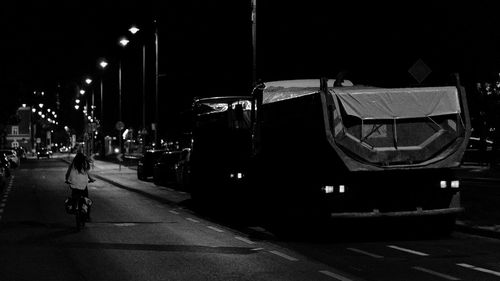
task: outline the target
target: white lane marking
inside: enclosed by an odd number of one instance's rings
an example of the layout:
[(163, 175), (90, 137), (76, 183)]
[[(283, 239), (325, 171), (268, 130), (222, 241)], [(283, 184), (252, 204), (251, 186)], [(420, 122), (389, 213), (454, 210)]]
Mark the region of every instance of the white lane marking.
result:
[(254, 244), (256, 243), (252, 241), (243, 237), (235, 236), (235, 239), (242, 241), (248, 244)]
[(270, 253), (272, 253), (286, 259), (290, 261), (297, 261), (299, 260), (295, 258), (285, 254), (278, 251), (270, 251)]
[(375, 258), (381, 259), (384, 258), (383, 256), (375, 254), (358, 249), (354, 248), (347, 248), (348, 250), (362, 254)]
[(5, 203), (0, 203), (0, 208), (3, 208), (7, 205)]
[(350, 279), (341, 275), (325, 270), (320, 270), (319, 272), (328, 276), (336, 279), (342, 281), (352, 281), (352, 279)]
[(420, 271), (437, 276), (448, 280), (460, 280), (462, 279), (453, 276), (438, 272), (432, 270), (417, 266), (414, 266), (413, 269)]
[(405, 252), (421, 256), (428, 256), (430, 255), (422, 252), (421, 252), (409, 249), (396, 246), (392, 245), (388, 245), (387, 247), (391, 248)]
[(4, 203), (8, 200), (6, 198), (2, 198), (1, 201), (3, 203)]
[(488, 273), (496, 276), (500, 276), (500, 272), (495, 271), (479, 267), (474, 266), (469, 264), (462, 263), (458, 263), (460, 264), (456, 264), (459, 266), (471, 269), (485, 273)]
[(185, 219), (195, 223), (199, 223), (199, 221), (195, 219), (191, 218), (187, 218)]
[(223, 232), (225, 231), (218, 228), (211, 226), (207, 226), (207, 228), (211, 229), (217, 232)]
[(172, 210), (169, 211), (169, 212), (174, 214), (179, 215), (179, 212)]
[(254, 251), (260, 251), (265, 249), (263, 248), (254, 248), (250, 250)]
[(2, 209), (0, 209), (0, 214), (4, 212), (4, 210)]

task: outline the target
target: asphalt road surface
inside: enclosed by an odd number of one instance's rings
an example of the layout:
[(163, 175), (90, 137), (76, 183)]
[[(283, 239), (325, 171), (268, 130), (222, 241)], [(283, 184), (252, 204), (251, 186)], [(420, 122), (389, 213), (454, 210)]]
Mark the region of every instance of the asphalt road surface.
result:
[[(305, 239), (283, 239), (255, 226), (235, 228), (196, 211), (166, 204), (164, 200), (140, 194), (100, 181), (91, 185), (90, 192), (93, 201), (92, 220), (82, 232), (75, 232), (74, 217), (64, 212), (63, 202), (70, 192), (64, 183), (65, 163), (57, 159), (29, 160), (15, 171), (9, 186), (2, 194), (0, 208), (0, 280), (230, 280), (475, 280), (500, 280), (500, 244), (497, 240), (457, 233), (447, 238), (432, 238), (412, 239), (394, 236), (370, 238), (373, 228), (365, 228), (363, 238), (336, 239), (334, 235), (318, 240), (309, 237)], [(302, 228), (297, 232), (308, 232)]]

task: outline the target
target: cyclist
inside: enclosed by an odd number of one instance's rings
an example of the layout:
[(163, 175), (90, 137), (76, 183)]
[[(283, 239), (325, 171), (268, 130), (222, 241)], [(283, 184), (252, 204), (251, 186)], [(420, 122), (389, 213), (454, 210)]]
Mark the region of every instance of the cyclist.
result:
[[(90, 162), (86, 156), (82, 153), (78, 152), (69, 166), (67, 170), (65, 178), (67, 183), (69, 184), (72, 192), (73, 203), (73, 207), (76, 208), (77, 201), (80, 196), (87, 197), (88, 199), (88, 189), (87, 184), (96, 180), (91, 176), (89, 172), (90, 168)], [(90, 221), (90, 207), (87, 212), (88, 216), (88, 220)]]

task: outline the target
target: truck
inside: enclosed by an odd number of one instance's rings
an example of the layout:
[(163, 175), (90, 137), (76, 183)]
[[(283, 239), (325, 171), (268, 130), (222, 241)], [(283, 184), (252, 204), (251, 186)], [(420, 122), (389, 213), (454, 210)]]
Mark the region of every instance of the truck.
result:
[[(452, 171), (460, 165), (471, 131), (469, 116), (464, 88), (458, 83), (453, 86), (394, 88), (383, 88), (353, 84), (348, 80), (336, 82), (332, 79), (292, 80), (266, 82), (255, 88), (247, 106), (247, 124), (241, 138), (223, 137), (225, 144), (218, 143), (222, 134), (203, 125), (199, 127), (211, 131), (206, 135), (214, 148), (212, 159), (219, 155), (224, 158), (231, 154), (238, 159), (234, 171), (241, 169), (247, 180), (230, 186), (223, 191), (217, 187), (206, 188), (207, 193), (224, 195), (235, 201), (250, 201), (249, 208), (266, 209), (269, 216), (297, 218), (301, 216), (328, 219), (387, 218), (405, 218), (414, 217), (434, 219), (448, 232), (453, 227), (456, 217), (463, 209), (460, 205), (460, 183)], [(208, 161), (204, 166), (199, 159), (192, 168), (210, 166)], [(231, 117), (225, 117), (223, 126), (232, 126)], [(192, 157), (196, 154), (196, 137)], [(211, 165), (211, 169), (217, 169), (222, 165)], [(232, 196), (228, 189), (237, 195)]]
[(248, 174), (253, 153), (253, 130), (255, 123), (255, 107), (254, 98), (250, 96), (229, 96), (222, 97), (195, 98), (192, 105), (193, 122), (191, 135), (192, 139), (189, 166), (190, 171), (189, 190), (193, 199), (201, 206), (208, 202), (211, 206), (222, 205), (237, 201), (228, 199), (234, 198), (234, 192), (241, 192), (233, 188), (236, 185), (248, 185)]

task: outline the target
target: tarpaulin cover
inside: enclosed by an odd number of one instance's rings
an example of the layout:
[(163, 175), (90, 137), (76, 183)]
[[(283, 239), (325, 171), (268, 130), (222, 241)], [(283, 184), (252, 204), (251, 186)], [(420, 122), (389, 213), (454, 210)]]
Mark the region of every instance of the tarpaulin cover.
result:
[[(298, 97), (318, 92), (320, 88), (320, 79), (305, 79), (303, 80), (290, 80), (280, 81), (266, 82), (263, 97), (263, 103), (266, 104)], [(352, 82), (348, 80), (344, 80), (342, 84), (344, 86), (353, 86)], [(332, 88), (336, 79), (329, 79), (328, 82), (328, 87)]]
[(435, 116), (460, 113), (460, 106), (459, 99), (456, 87), (451, 87), (403, 88), (397, 89), (375, 88), (366, 89), (343, 87), (331, 90), (338, 98), (348, 115), (356, 116), (362, 119), (394, 119), (415, 118), (429, 116)]

